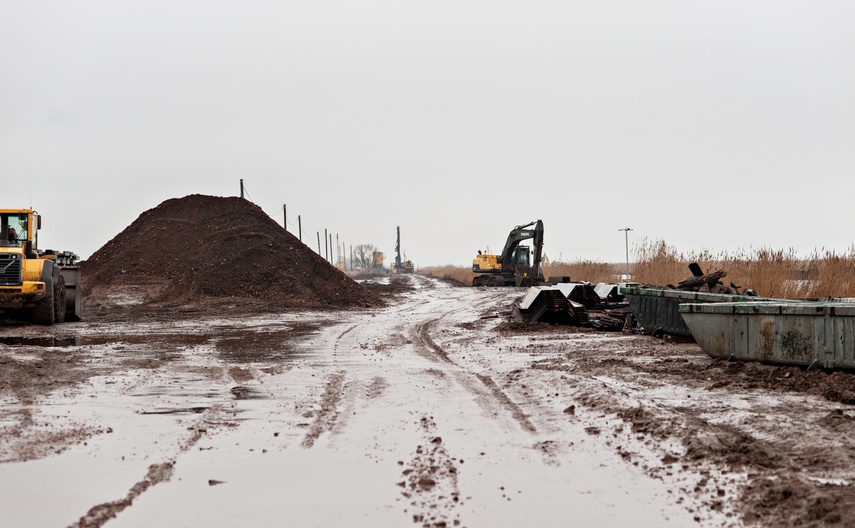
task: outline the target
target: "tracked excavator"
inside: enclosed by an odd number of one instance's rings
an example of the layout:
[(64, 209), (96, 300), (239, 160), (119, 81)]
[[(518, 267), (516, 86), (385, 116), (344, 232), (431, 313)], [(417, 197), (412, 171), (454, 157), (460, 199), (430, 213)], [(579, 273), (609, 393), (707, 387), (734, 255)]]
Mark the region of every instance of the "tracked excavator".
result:
[(38, 250), (38, 232), (41, 227), (41, 216), (32, 209), (0, 209), (0, 313), (8, 317), (42, 325), (47, 325), (80, 319), (82, 315), (82, 295), (78, 290), (80, 271), (76, 264), (78, 256), (68, 251)]
[[(473, 262), (472, 270), (475, 274), (473, 281), (473, 286), (519, 286), (528, 287), (537, 285), (543, 282), (541, 263), (543, 244), (543, 224), (541, 219), (528, 224), (516, 226), (509, 234), (501, 253), (497, 255), (479, 251)], [(532, 239), (532, 247), (520, 245), (521, 241)]]

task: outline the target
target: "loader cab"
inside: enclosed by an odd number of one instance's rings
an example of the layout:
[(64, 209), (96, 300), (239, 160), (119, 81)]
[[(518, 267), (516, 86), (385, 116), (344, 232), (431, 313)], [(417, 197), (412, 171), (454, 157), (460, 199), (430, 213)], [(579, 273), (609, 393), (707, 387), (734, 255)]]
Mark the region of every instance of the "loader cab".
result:
[(37, 233), (41, 226), (40, 216), (31, 209), (0, 209), (0, 252), (8, 252), (17, 248), (23, 248), (26, 258), (37, 258)]
[(25, 213), (15, 212), (0, 212), (0, 247), (7, 248), (22, 247), (24, 242), (29, 239), (29, 233), (28, 229), (29, 223), (29, 215)]

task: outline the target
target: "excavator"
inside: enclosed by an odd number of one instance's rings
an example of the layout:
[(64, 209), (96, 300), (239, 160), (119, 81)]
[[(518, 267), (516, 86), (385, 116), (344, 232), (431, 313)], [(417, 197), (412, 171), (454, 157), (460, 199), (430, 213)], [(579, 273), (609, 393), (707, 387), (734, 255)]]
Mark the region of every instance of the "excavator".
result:
[[(519, 286), (528, 287), (537, 285), (544, 281), (541, 269), (541, 264), (543, 244), (543, 224), (541, 219), (527, 224), (517, 226), (510, 232), (500, 255), (490, 254), (488, 249), (484, 254), (479, 249), (477, 257), (473, 261), (472, 271), (476, 274), (473, 280), (473, 286)], [(533, 247), (521, 246), (520, 242), (531, 239)]]
[(76, 263), (78, 256), (68, 251), (57, 252), (52, 250), (38, 250), (38, 232), (41, 227), (41, 216), (32, 209), (0, 209), (0, 313), (36, 324), (47, 325), (80, 319), (82, 314), (82, 296), (78, 291), (80, 270)]

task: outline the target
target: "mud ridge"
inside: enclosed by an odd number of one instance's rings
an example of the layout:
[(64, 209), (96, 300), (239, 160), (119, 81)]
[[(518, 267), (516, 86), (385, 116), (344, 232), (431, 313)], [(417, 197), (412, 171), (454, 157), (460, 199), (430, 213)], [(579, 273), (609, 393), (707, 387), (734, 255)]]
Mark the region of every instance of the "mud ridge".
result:
[(68, 528), (99, 528), (126, 508), (132, 505), (133, 501), (152, 486), (171, 479), (174, 469), (174, 461), (150, 465), (147, 474), (142, 480), (135, 484), (124, 498), (92, 507), (88, 512), (75, 523), (71, 524)]
[(413, 456), (402, 473), (404, 480), (397, 484), (403, 488), (402, 495), (410, 501), (412, 519), (413, 523), (426, 528), (443, 528), (461, 525), (457, 507), (462, 504), (458, 486), (458, 464), (463, 464), (463, 460), (456, 460), (451, 457), (445, 447), (441, 437), (435, 435), (436, 425), (432, 417), (421, 417), (419, 424), (426, 441), (417, 447)]
[(335, 424), (337, 416), (337, 407), (342, 398), (345, 376), (342, 374), (332, 374), (328, 380), (325, 391), (320, 401), (321, 409), (317, 411), (315, 418), (301, 445), (305, 448), (311, 448), (319, 436), (325, 432), (331, 430)]

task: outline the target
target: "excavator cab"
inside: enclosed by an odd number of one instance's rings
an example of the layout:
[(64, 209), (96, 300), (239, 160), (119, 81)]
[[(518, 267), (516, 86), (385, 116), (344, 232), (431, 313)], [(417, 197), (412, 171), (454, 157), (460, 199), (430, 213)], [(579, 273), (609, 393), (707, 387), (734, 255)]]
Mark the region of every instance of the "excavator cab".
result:
[(531, 262), (530, 258), (531, 254), (530, 248), (527, 246), (517, 246), (513, 253), (512, 260), (515, 266), (531, 267)]

